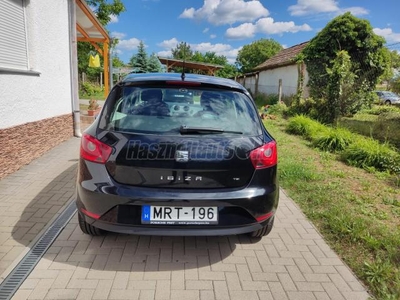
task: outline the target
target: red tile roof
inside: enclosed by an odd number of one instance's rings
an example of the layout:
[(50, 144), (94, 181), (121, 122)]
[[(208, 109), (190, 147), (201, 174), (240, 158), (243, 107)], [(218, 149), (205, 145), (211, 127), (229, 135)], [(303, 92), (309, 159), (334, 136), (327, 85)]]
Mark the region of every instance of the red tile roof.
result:
[(270, 58), (261, 64), (254, 68), (254, 70), (261, 71), (261, 70), (272, 69), (279, 67), (294, 64), (296, 63), (293, 60), (305, 47), (308, 43), (309, 42), (305, 42), (282, 50), (274, 56)]

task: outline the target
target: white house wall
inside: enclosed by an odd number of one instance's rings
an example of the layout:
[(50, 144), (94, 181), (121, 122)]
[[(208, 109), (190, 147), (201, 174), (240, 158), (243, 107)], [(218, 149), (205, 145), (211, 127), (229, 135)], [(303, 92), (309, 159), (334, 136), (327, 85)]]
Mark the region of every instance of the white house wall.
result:
[(258, 92), (266, 94), (278, 94), (279, 80), (282, 79), (282, 93), (287, 96), (291, 95), (296, 94), (297, 90), (297, 86), (298, 74), (297, 65), (291, 65), (289, 66), (281, 67), (274, 69), (264, 70), (259, 73), (259, 79)]
[(69, 47), (68, 0), (51, 1), (47, 0), (26, 1), (26, 22), (29, 66), (32, 70), (40, 72), (39, 76), (20, 74), (0, 73), (0, 129), (72, 113), (71, 102), (71, 95)]
[(245, 83), (246, 89), (250, 90), (250, 91), (254, 96), (256, 89), (256, 76), (254, 75), (250, 76), (245, 78)]

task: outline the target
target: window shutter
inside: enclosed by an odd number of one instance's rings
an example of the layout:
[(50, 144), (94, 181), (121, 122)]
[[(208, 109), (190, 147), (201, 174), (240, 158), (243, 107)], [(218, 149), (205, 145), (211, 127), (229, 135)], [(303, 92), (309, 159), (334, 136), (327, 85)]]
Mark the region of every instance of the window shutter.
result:
[(25, 17), (24, 13), (23, 0), (0, 0), (0, 68), (7, 68), (24, 70), (28, 69), (27, 47), (26, 34)]

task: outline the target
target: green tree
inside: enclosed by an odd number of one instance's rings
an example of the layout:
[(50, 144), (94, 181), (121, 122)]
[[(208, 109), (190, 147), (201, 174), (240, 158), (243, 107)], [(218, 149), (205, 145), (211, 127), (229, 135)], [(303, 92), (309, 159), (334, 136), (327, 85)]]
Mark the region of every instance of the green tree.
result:
[(392, 68), (396, 69), (400, 69), (400, 55), (398, 51), (394, 50), (390, 51), (389, 49), (390, 53), (390, 58), (391, 62), (390, 64)]
[(318, 33), (309, 43), (303, 51), (309, 75), (309, 79), (310, 95), (315, 99), (325, 98), (328, 92), (326, 88), (330, 79), (328, 72), (333, 66), (335, 57), (339, 51), (346, 50), (351, 60), (351, 72), (356, 75), (354, 80), (353, 89), (357, 92), (368, 93), (374, 89), (379, 78), (385, 71), (388, 66), (383, 47), (384, 39), (373, 32), (372, 27), (368, 21), (355, 17), (349, 12), (337, 17), (328, 23), (325, 28)]
[(329, 78), (328, 77), (327, 96), (327, 106), (324, 122), (332, 123), (342, 116), (350, 115), (358, 109), (359, 101), (356, 101), (356, 98), (352, 88), (355, 80), (355, 74), (351, 72), (352, 65), (350, 56), (348, 55), (347, 51), (343, 50), (338, 52), (336, 58), (334, 59), (332, 69), (327, 70)]
[(94, 14), (95, 12), (97, 18), (103, 26), (107, 25), (111, 20), (111, 15), (117, 16), (121, 15), (119, 14), (127, 10), (121, 0), (114, 0), (110, 3), (106, 0), (86, 0), (87, 4), (92, 7), (94, 8)]
[(148, 60), (148, 69), (147, 71), (151, 73), (155, 73), (162, 72), (162, 67), (160, 62), (156, 54), (154, 53), (152, 53)]
[[(111, 15), (118, 16), (126, 10), (121, 0), (114, 0), (110, 3), (105, 0), (86, 0), (87, 4), (94, 8), (94, 12), (100, 23), (105, 27), (111, 20)], [(95, 48), (91, 44), (87, 42), (78, 42), (77, 46), (78, 60), (78, 72), (80, 73), (85, 72), (90, 80), (92, 78), (98, 77), (102, 70), (99, 68), (89, 68), (88, 63), (90, 54), (96, 52)], [(101, 65), (104, 59), (100, 56)]]
[(180, 42), (176, 47), (176, 48), (171, 49), (172, 53), (172, 55), (174, 59), (187, 60), (187, 61), (192, 60), (193, 52), (190, 47), (190, 45), (185, 42)]
[(148, 71), (148, 56), (143, 42), (142, 40), (138, 46), (138, 52), (131, 57), (130, 62), (131, 66), (136, 70), (136, 73), (147, 73)]
[(254, 68), (273, 56), (284, 48), (276, 41), (272, 39), (261, 39), (256, 41), (255, 41), (250, 44), (244, 46), (239, 52), (236, 61), (236, 63), (241, 73), (246, 73), (252, 71)]
[(159, 60), (158, 59), (157, 55), (153, 52), (149, 57), (145, 49), (144, 43), (141, 41), (138, 47), (138, 52), (131, 57), (130, 62), (129, 64), (133, 67), (135, 72), (138, 73), (151, 73), (162, 72), (162, 67)]
[[(209, 51), (205, 53), (204, 54), (198, 51), (195, 51), (192, 56), (191, 61), (199, 62), (204, 63), (219, 65), (223, 66), (223, 68), (216, 71), (216, 76), (227, 78), (232, 78), (236, 76), (238, 72), (236, 66), (229, 64), (227, 58), (223, 55), (217, 55), (215, 52)], [(192, 70), (192, 72), (199, 74), (206, 74), (206, 72), (201, 70)]]
[(112, 63), (113, 67), (118, 68), (123, 67), (125, 64), (124, 63), (118, 56), (114, 55), (112, 58)]
[(221, 69), (216, 72), (216, 76), (222, 77), (225, 78), (233, 78), (239, 74), (237, 67), (234, 65), (228, 63), (223, 66), (225, 67)]

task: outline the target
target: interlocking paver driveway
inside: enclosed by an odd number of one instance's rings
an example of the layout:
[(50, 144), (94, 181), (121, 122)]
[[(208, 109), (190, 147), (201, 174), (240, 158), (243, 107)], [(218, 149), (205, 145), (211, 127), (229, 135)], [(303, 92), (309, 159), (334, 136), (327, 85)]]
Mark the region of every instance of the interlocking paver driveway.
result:
[[(251, 239), (244, 235), (224, 237), (184, 237), (134, 236), (110, 233), (102, 237), (91, 237), (81, 232), (74, 216), (12, 299), (202, 299), (367, 299), (369, 295), (359, 281), (330, 248), (289, 197), (282, 193), (274, 229), (270, 235), (260, 240)], [(73, 194), (79, 139), (72, 139), (50, 151), (44, 156), (0, 182), (0, 217), (0, 262), (4, 272), (1, 279), (7, 274), (11, 267), (31, 245), (31, 240), (57, 215)]]

